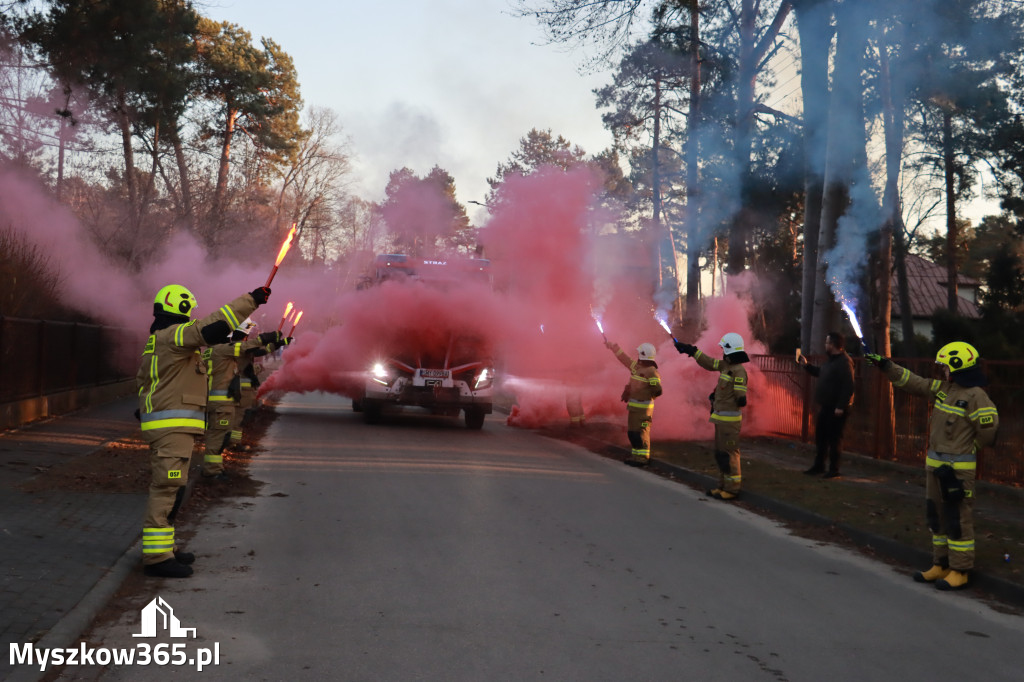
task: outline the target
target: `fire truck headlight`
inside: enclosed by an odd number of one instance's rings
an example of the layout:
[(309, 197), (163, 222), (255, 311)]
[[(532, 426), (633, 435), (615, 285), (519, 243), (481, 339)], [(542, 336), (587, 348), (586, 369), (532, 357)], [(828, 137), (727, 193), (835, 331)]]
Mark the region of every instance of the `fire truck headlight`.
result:
[(494, 372), (492, 368), (483, 368), (475, 379), (474, 386), (474, 390), (479, 390), (491, 386), (494, 378)]
[(378, 362), (374, 364), (371, 370), (371, 377), (376, 382), (386, 386), (391, 383), (391, 378), (387, 369), (383, 363)]

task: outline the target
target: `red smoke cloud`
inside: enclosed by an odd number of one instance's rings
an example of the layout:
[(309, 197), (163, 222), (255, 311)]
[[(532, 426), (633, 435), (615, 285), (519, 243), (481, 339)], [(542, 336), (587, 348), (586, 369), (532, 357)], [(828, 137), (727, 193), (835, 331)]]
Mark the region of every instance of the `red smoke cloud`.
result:
[[(618, 396), (629, 375), (605, 346), (591, 314), (600, 315), (608, 338), (619, 343), (634, 358), (639, 343), (654, 342), (665, 392), (656, 404), (652, 434), (656, 438), (710, 439), (707, 395), (715, 386), (716, 374), (700, 369), (692, 359), (678, 354), (655, 320), (648, 248), (642, 235), (600, 235), (605, 218), (596, 211), (594, 197), (600, 183), (585, 170), (544, 169), (527, 177), (507, 179), (502, 188), (500, 208), (480, 233), (493, 267), (494, 289), (470, 280), (445, 288), (389, 283), (356, 292), (338, 273), (346, 268), (310, 270), (289, 262), (298, 254), (290, 254), (274, 282), (272, 299), (254, 315), (262, 331), (277, 329), (288, 300), (305, 313), (294, 343), (284, 351), (281, 367), (265, 379), (262, 391), (322, 391), (358, 396), (365, 372), (373, 361), (412, 349), (436, 353), (451, 333), (478, 336), (485, 352), (493, 354), (504, 389), (513, 393), (519, 406), (519, 424), (533, 426), (566, 420), (566, 386), (579, 387), (588, 417), (605, 416), (625, 421), (625, 408)], [(211, 262), (193, 238), (180, 234), (166, 245), (163, 258), (136, 274), (116, 270), (92, 244), (70, 212), (50, 200), (33, 183), (7, 171), (0, 176), (0, 218), (49, 253), (62, 274), (65, 301), (106, 323), (136, 329), (144, 336), (151, 320), (153, 294), (163, 285), (176, 282), (190, 288), (199, 300), (199, 316), (262, 284), (273, 265), (276, 249), (260, 261), (245, 263)], [(704, 352), (721, 358), (717, 342), (726, 331), (743, 334), (750, 355), (764, 350), (751, 340), (748, 303), (734, 295), (706, 301), (707, 328), (697, 343)], [(743, 429), (749, 435), (770, 430), (765, 411), (757, 412), (758, 391), (763, 379), (751, 363), (750, 398)]]

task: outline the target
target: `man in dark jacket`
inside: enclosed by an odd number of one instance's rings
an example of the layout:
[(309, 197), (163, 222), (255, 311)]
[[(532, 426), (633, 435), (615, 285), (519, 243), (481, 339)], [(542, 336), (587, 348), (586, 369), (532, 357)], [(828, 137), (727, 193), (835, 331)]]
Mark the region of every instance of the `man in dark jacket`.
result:
[[(824, 478), (834, 478), (840, 476), (839, 463), (842, 435), (854, 392), (853, 367), (852, 361), (845, 351), (845, 337), (837, 332), (828, 332), (825, 342), (826, 361), (820, 367), (808, 363), (803, 355), (798, 356), (797, 361), (810, 374), (818, 378), (814, 399), (819, 407), (815, 429), (816, 455), (813, 466), (804, 472), (807, 476), (824, 473)], [(826, 453), (828, 457), (829, 467), (827, 473), (824, 468)]]

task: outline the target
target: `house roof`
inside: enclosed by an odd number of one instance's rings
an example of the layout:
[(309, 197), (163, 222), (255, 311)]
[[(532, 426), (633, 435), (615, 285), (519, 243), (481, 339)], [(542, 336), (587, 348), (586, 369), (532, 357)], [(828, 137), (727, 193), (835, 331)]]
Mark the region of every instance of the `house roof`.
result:
[[(947, 309), (947, 284), (948, 280), (946, 268), (914, 254), (908, 254), (906, 258), (907, 276), (909, 288), (911, 313), (913, 318), (931, 318), (937, 309)], [(969, 319), (977, 319), (981, 317), (979, 309), (974, 302), (958, 296), (958, 314)], [(894, 272), (892, 279), (892, 317), (899, 317), (901, 313), (899, 303), (897, 278)], [(958, 274), (957, 280), (958, 288), (977, 288), (981, 282), (973, 278)]]

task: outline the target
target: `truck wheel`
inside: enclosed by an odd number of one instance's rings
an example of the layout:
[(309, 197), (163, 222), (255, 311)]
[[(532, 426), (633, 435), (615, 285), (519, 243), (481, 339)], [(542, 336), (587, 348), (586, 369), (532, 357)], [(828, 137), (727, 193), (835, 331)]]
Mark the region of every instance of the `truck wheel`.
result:
[(357, 413), (363, 411), (363, 407), (362, 400), (358, 399), (352, 399), (352, 411)]
[(376, 424), (381, 421), (382, 411), (381, 405), (373, 403), (366, 403), (364, 402), (362, 406), (363, 410), (365, 424)]
[(482, 409), (475, 407), (469, 407), (465, 409), (465, 420), (467, 428), (474, 430), (478, 430), (482, 429), (485, 419), (485, 413)]

